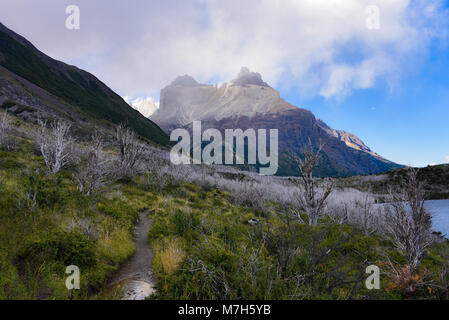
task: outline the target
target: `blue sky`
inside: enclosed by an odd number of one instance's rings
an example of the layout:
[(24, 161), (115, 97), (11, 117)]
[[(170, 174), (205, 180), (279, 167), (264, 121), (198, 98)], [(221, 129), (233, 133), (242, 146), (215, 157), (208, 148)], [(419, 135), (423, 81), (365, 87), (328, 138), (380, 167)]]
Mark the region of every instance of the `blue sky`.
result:
[(372, 88), (352, 91), (350, 95), (341, 100), (327, 99), (320, 97), (309, 98), (301, 96), (296, 89), (286, 90), (281, 90), (281, 95), (293, 104), (307, 108), (334, 128), (356, 133), (364, 142), (374, 150), (385, 157), (401, 164), (417, 166), (426, 166), (430, 164), (449, 163), (449, 48), (438, 43), (431, 48), (428, 55), (413, 71), (402, 78), (399, 84), (393, 88), (380, 84)]
[[(220, 83), (235, 78), (241, 67), (246, 66), (257, 72), (289, 102), (312, 111), (332, 127), (354, 133), (376, 152), (391, 160), (402, 164), (418, 166), (449, 162), (449, 109), (447, 104), (449, 100), (449, 27), (448, 0), (165, 0), (134, 0), (128, 3), (120, 0), (43, 0), (31, 2), (27, 0), (1, 0), (0, 22), (27, 38), (41, 50), (54, 58), (73, 64), (94, 74), (119, 94), (143, 101), (150, 97), (157, 102), (160, 90), (179, 75), (188, 74), (205, 83)], [(80, 8), (81, 27), (78, 31), (65, 29), (66, 7), (74, 4)]]

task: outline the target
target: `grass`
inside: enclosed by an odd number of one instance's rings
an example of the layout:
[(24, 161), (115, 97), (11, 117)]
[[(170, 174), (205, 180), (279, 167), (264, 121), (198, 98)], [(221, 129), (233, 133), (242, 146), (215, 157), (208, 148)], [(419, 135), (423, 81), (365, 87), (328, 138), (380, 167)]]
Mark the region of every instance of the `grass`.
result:
[[(134, 253), (132, 230), (142, 205), (126, 197), (106, 194), (85, 197), (78, 193), (69, 172), (62, 172), (54, 176), (47, 175), (41, 158), (30, 153), (31, 143), (22, 139), (16, 152), (1, 152), (0, 161), (0, 299), (84, 299), (93, 291), (99, 290), (106, 282), (111, 272)], [(81, 269), (81, 290), (71, 297), (65, 286), (65, 267), (71, 264), (78, 265)]]
[(162, 274), (169, 276), (173, 274), (179, 267), (185, 256), (185, 252), (184, 252), (178, 239), (174, 238), (175, 239), (167, 239), (159, 243), (158, 246), (153, 248), (156, 254), (156, 258), (153, 262), (153, 268), (158, 270)]
[[(148, 211), (153, 221), (148, 240), (155, 253), (153, 264), (157, 293), (151, 298), (162, 299), (349, 299), (443, 298), (446, 293), (436, 286), (442, 284), (440, 277), (443, 266), (449, 255), (449, 246), (447, 242), (436, 243), (426, 251), (421, 269), (412, 279), (396, 279), (387, 274), (388, 268), (386, 256), (402, 269), (406, 261), (385, 235), (375, 234), (368, 236), (353, 226), (335, 224), (323, 219), (315, 228), (285, 219), (285, 208), (273, 204), (260, 209), (235, 204), (233, 195), (213, 187), (201, 187), (195, 184), (170, 180), (159, 189), (144, 175), (126, 183), (114, 184), (100, 194), (85, 196), (78, 192), (68, 169), (52, 176), (46, 173), (42, 157), (34, 155), (30, 140), (20, 139), (14, 152), (0, 151), (0, 299), (86, 299), (92, 294), (103, 290), (111, 274), (115, 270), (134, 253), (133, 231), (139, 212)], [(70, 294), (65, 286), (65, 267), (76, 263), (81, 269), (81, 290)], [(369, 291), (364, 287), (365, 269), (368, 264), (380, 265), (382, 273), (380, 290)], [(404, 283), (425, 281), (420, 290), (410, 291)], [(246, 222), (254, 217), (261, 222), (254, 227)]]
[[(381, 290), (368, 291), (364, 286), (365, 268), (370, 264), (382, 265), (383, 274), (388, 271), (386, 260), (387, 256), (400, 266), (405, 264), (404, 258), (384, 235), (378, 234), (367, 236), (355, 227), (335, 224), (325, 220), (317, 227), (295, 224), (287, 226), (274, 211), (267, 215), (255, 209), (233, 205), (232, 195), (217, 189), (208, 190), (189, 183), (183, 183), (175, 187), (168, 187), (158, 194), (149, 208), (153, 221), (153, 226), (149, 234), (149, 243), (155, 249), (154, 270), (157, 280), (157, 294), (152, 297), (158, 299), (365, 299), (402, 299), (405, 291), (391, 276), (382, 275)], [(423, 264), (426, 270), (431, 270), (430, 282), (437, 283), (445, 255), (449, 247), (448, 242), (435, 245), (426, 252)], [(289, 262), (282, 261), (284, 252), (278, 248), (291, 241), (294, 245), (294, 251)], [(426, 298), (438, 298), (441, 293), (436, 291), (415, 293)], [(252, 218), (261, 219), (259, 226), (250, 226), (245, 222)], [(330, 254), (319, 261), (318, 257), (329, 250)], [(356, 279), (364, 279), (355, 285)], [(303, 282), (298, 286), (299, 278)]]

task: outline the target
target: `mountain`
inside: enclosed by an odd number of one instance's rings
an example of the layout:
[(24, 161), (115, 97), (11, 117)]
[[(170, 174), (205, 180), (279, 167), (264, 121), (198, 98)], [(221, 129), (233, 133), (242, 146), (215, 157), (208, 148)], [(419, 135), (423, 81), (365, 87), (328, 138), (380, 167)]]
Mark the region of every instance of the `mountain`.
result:
[(359, 138), (353, 134), (342, 130), (337, 130), (330, 127), (321, 119), (317, 119), (317, 124), (326, 131), (329, 135), (333, 136), (342, 141), (349, 147), (357, 150), (365, 152), (379, 159), (386, 159), (381, 156), (373, 151)]
[(150, 98), (139, 98), (132, 100), (128, 97), (123, 97), (124, 100), (132, 107), (136, 110), (138, 111), (144, 116), (148, 118), (149, 117), (158, 109), (158, 105)]
[(78, 123), (93, 121), (97, 124), (109, 126), (125, 123), (143, 137), (158, 144), (166, 145), (170, 143), (167, 135), (154, 123), (127, 104), (123, 99), (90, 73), (51, 58), (40, 51), (24, 38), (9, 29), (0, 23), (0, 95), (9, 100), (9, 105), (15, 105), (15, 112), (31, 118), (36, 115), (49, 114), (56, 116), (65, 116)]
[(173, 129), (181, 127), (190, 128), (193, 121), (201, 119), (203, 129), (210, 128), (216, 128), (222, 131), (226, 129), (278, 129), (279, 135), (279, 175), (297, 175), (297, 170), (295, 166), (294, 156), (299, 155), (309, 141), (315, 146), (324, 145), (321, 160), (315, 172), (318, 176), (342, 176), (381, 173), (401, 166), (385, 159), (371, 150), (356, 136), (346, 132), (333, 129), (317, 118), (308, 110), (294, 106), (281, 98), (279, 93), (263, 81), (260, 73), (252, 72), (243, 67), (237, 78), (218, 87), (199, 83), (193, 78), (187, 75), (178, 77), (175, 81), (161, 91), (159, 108), (150, 118), (168, 133)]
[(193, 120), (214, 120), (219, 121), (228, 118), (254, 117), (273, 113), (297, 109), (296, 107), (288, 103), (280, 97), (279, 93), (262, 81), (260, 74), (254, 73), (250, 73), (246, 68), (242, 68), (242, 70), (237, 78), (229, 83), (225, 83), (219, 89), (215, 86), (200, 84), (194, 79), (187, 75), (178, 77), (175, 81), (161, 91), (160, 100), (160, 107), (150, 118), (155, 122), (159, 124), (162, 128), (169, 129), (190, 124)]

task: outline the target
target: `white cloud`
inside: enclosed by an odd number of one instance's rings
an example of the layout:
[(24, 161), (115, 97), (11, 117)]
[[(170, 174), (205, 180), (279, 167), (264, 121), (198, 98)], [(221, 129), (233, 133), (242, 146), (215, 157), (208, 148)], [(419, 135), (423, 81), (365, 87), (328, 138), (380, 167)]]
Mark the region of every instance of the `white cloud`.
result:
[(141, 113), (146, 117), (148, 117), (152, 115), (159, 107), (159, 102), (154, 102), (153, 98), (149, 97), (145, 98), (140, 98), (132, 99), (128, 96), (126, 96), (122, 98), (132, 107)]
[(343, 64), (330, 66), (330, 70), (327, 82), (324, 83), (323, 89), (321, 89), (320, 94), (326, 98), (330, 98), (334, 96), (343, 96), (348, 94), (354, 89), (366, 89), (374, 86), (376, 79), (382, 76), (387, 76), (391, 70), (394, 70), (394, 66), (390, 58), (379, 55), (365, 60), (358, 65), (352, 66)]
[[(54, 0), (42, 0), (35, 4), (25, 0), (2, 0), (0, 19), (35, 42), (40, 48), (54, 56), (85, 68), (94, 73), (114, 89), (124, 94), (139, 96), (145, 91), (154, 96), (178, 75), (187, 73), (204, 82), (209, 81), (220, 82), (232, 79), (243, 65), (261, 73), (265, 80), (275, 86), (288, 85), (310, 95), (321, 95), (327, 98), (343, 97), (356, 89), (371, 88), (379, 83), (396, 84), (401, 77), (418, 66), (432, 40), (446, 35), (441, 33), (448, 19), (441, 6), (442, 0), (254, 0), (178, 0), (158, 1), (136, 0), (130, 5), (117, 0), (97, 1), (77, 0), (81, 13), (81, 28), (79, 32), (70, 32), (64, 29), (64, 6), (71, 1), (62, 0), (56, 4)], [(378, 5), (380, 10), (380, 30), (370, 30), (366, 26), (368, 5)]]
[(445, 163), (449, 163), (449, 155), (445, 157), (444, 160)]

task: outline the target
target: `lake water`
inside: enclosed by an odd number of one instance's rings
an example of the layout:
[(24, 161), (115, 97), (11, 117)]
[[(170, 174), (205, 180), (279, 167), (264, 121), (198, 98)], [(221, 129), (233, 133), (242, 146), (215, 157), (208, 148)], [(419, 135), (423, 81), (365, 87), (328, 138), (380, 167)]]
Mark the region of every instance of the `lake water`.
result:
[(442, 233), (447, 238), (449, 238), (449, 200), (432, 200), (430, 201), (426, 201), (425, 207), (432, 216), (433, 229)]

